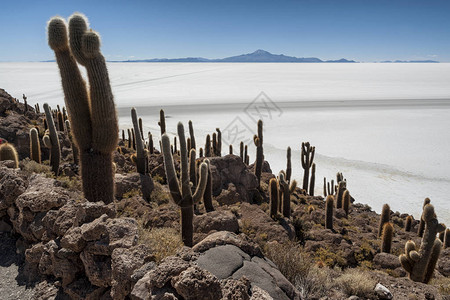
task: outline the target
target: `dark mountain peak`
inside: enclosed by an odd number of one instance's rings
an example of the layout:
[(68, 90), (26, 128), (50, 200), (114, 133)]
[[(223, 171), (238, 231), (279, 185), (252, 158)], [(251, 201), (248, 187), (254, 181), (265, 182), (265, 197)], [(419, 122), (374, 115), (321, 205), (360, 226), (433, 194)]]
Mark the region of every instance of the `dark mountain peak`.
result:
[(259, 49), (257, 50), (250, 54), (253, 55), (273, 55), (269, 52), (261, 49)]

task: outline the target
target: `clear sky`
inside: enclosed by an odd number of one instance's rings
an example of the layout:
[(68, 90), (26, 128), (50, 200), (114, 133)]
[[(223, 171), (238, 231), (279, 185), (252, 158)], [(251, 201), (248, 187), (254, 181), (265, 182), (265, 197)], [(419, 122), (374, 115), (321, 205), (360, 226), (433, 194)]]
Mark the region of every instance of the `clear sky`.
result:
[(346, 0), (248, 1), (242, 0), (210, 1), (132, 0), (127, 1), (109, 0), (75, 0), (39, 1), (7, 0), (1, 1), (0, 22), (0, 61), (36, 61), (53, 59), (53, 54), (46, 43), (46, 23), (51, 16), (60, 15), (66, 18), (76, 11), (82, 12), (87, 15), (94, 30), (101, 33), (103, 44), (102, 50), (108, 60), (124, 60), (128, 59), (193, 57), (220, 58), (252, 52), (260, 48), (273, 53), (302, 57), (317, 57), (323, 59), (335, 59), (344, 58), (364, 61), (432, 59), (450, 63), (450, 0)]

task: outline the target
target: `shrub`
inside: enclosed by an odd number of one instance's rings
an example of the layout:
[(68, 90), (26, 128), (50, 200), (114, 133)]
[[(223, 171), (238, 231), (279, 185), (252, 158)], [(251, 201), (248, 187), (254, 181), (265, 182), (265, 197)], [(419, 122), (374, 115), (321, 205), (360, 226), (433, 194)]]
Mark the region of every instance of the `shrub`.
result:
[(28, 159), (30, 158), (25, 158), (25, 159), (21, 161), (20, 166), (23, 171), (28, 175), (30, 175), (33, 173), (41, 173), (45, 175), (47, 176), (45, 177), (51, 177), (52, 175), (50, 167), (48, 165), (40, 164), (35, 161)]
[(150, 230), (143, 228), (141, 223), (139, 226), (139, 244), (145, 244), (150, 247), (152, 253), (155, 257), (156, 262), (159, 263), (163, 259), (168, 256), (174, 255), (183, 245), (180, 234), (176, 229), (172, 228), (153, 228)]
[(354, 268), (355, 269), (346, 269), (341, 276), (336, 279), (334, 283), (336, 287), (340, 289), (349, 296), (353, 295), (371, 299), (374, 295), (374, 288), (377, 282), (373, 279), (371, 277), (369, 272)]

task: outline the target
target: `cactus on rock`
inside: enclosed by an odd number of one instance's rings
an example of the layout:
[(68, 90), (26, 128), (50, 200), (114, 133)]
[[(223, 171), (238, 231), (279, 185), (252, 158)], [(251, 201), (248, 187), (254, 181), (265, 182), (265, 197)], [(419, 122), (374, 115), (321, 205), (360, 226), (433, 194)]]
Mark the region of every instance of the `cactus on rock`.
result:
[(381, 237), (382, 233), (382, 230), (385, 223), (389, 222), (390, 218), (390, 207), (388, 204), (384, 204), (382, 208), (382, 212), (381, 213), (379, 226), (378, 231), (378, 237)]
[(338, 187), (336, 195), (336, 207), (337, 209), (342, 208), (343, 204), (343, 194), (346, 189), (346, 183), (345, 181), (341, 181), (338, 183)]
[[(102, 201), (107, 204), (114, 201), (114, 184), (112, 154), (118, 144), (118, 121), (112, 92), (105, 60), (100, 50), (100, 39), (97, 33), (88, 29), (88, 22), (84, 15), (76, 13), (70, 16), (68, 30), (65, 20), (59, 17), (52, 18), (48, 24), (48, 44), (54, 50), (62, 81), (65, 98), (65, 103), (73, 133), (74, 140), (80, 151), (81, 170), (84, 196), (89, 201)], [(78, 67), (77, 62), (86, 68), (89, 85), (88, 89)]]
[(290, 192), (289, 185), (285, 179), (285, 174), (282, 172), (280, 172), (279, 177), (279, 186), (280, 190), (282, 193), (282, 213), (284, 217), (289, 218), (291, 213), (290, 202)]
[(314, 162), (312, 165), (311, 174), (309, 190), (309, 194), (310, 196), (314, 196), (315, 181), (315, 177), (316, 165)]
[(405, 271), (409, 273), (409, 278), (414, 281), (419, 282), (428, 283), (431, 278), (442, 247), (442, 242), (435, 237), (437, 233), (443, 230), (443, 225), (438, 223), (434, 209), (434, 208), (431, 204), (427, 204), (424, 208), (422, 218), (426, 224), (419, 251), (417, 250), (416, 245), (413, 241), (408, 241), (405, 245), (405, 254), (400, 255), (399, 258), (401, 264)]
[[(419, 237), (422, 237), (425, 229), (425, 223), (421, 216), (421, 218), (419, 224), (418, 231), (418, 233), (417, 231)], [(426, 198), (424, 199), (423, 208), (428, 204), (430, 204), (431, 200), (428, 198)]]
[(215, 155), (219, 157), (223, 156), (221, 155), (222, 149), (222, 143), (221, 132), (219, 128), (216, 128), (217, 134), (217, 144), (216, 151)]
[(19, 163), (18, 154), (15, 148), (12, 144), (8, 143), (2, 143), (4, 144), (0, 144), (0, 161), (3, 161), (10, 160), (14, 161), (14, 168), (18, 168), (19, 167)]
[(413, 218), (411, 215), (408, 215), (406, 219), (405, 226), (405, 230), (406, 232), (410, 232), (411, 230)]
[(391, 251), (392, 241), (394, 229), (393, 225), (389, 222), (388, 222), (383, 225), (382, 236), (381, 251), (386, 253), (390, 253)]
[(263, 124), (262, 120), (259, 120), (257, 126), (258, 124), (258, 135), (254, 135), (254, 143), (256, 147), (256, 155), (255, 170), (255, 174), (257, 178), (258, 187), (260, 186), (260, 182), (261, 178), (263, 161), (264, 161), (263, 146)]
[[(208, 162), (203, 162), (200, 166), (200, 176), (194, 193), (192, 193), (188, 171), (188, 153), (184, 131), (184, 127), (180, 121), (177, 127), (180, 145), (181, 172), (180, 181), (177, 178), (172, 156), (170, 150), (170, 140), (167, 134), (163, 134), (162, 139), (162, 149), (166, 174), (167, 179), (172, 199), (181, 208), (181, 230), (183, 243), (188, 247), (192, 247), (193, 243), (193, 218), (194, 214), (193, 207), (201, 199), (205, 192), (207, 182), (208, 170)], [(191, 151), (195, 151), (193, 148)]]
[(346, 216), (347, 218), (349, 214), (349, 210), (351, 202), (351, 198), (350, 194), (348, 190), (345, 190), (343, 194), (342, 205), (343, 208), (346, 214)]
[(32, 128), (31, 130), (30, 128), (30, 158), (33, 160), (38, 163), (41, 163), (41, 154), (40, 143), (37, 129), (36, 128)]
[(50, 149), (50, 164), (53, 172), (57, 177), (59, 174), (59, 167), (61, 154), (60, 151), (60, 145), (58, 136), (52, 115), (51, 110), (47, 103), (44, 103), (43, 107), (45, 112), (47, 123), (48, 125), (49, 135), (44, 136), (43, 141), (45, 146)]
[(325, 210), (326, 208), (325, 215), (325, 228), (328, 229), (333, 230), (333, 220), (334, 202), (334, 198), (332, 195), (328, 195), (326, 199)]

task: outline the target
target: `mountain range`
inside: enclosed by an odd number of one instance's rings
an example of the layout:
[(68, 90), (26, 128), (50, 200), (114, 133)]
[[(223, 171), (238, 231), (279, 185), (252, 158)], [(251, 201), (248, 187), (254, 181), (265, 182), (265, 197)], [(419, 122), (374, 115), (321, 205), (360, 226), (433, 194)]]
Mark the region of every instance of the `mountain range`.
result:
[(208, 59), (200, 57), (174, 58), (175, 59), (161, 58), (149, 59), (137, 60), (133, 60), (121, 61), (124, 62), (241, 62), (278, 63), (282, 62), (291, 63), (318, 63), (322, 62), (337, 63), (356, 63), (352, 60), (348, 60), (343, 58), (338, 60), (327, 60), (325, 61), (315, 57), (306, 57), (297, 58), (299, 57), (288, 56), (281, 54), (273, 54), (267, 51), (259, 49), (252, 53), (245, 54), (219, 59)]

